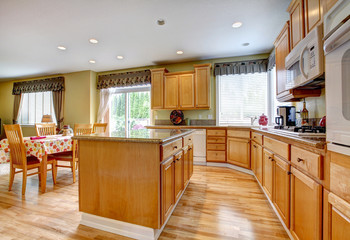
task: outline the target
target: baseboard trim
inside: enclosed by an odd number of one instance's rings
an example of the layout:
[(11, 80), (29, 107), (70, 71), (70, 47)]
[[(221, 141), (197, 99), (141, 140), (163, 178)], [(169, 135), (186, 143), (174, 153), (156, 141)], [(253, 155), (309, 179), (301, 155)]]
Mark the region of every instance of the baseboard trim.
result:
[(220, 167), (224, 167), (236, 170), (250, 175), (254, 175), (253, 171), (248, 169), (244, 168), (234, 165), (227, 163), (208, 162), (207, 162), (206, 166)]
[(85, 213), (83, 211), (80, 224), (90, 227), (109, 232), (123, 236), (132, 238), (136, 239), (149, 240), (157, 240), (170, 218), (179, 202), (180, 201), (190, 182), (189, 180), (185, 187), (171, 212), (166, 220), (160, 229), (155, 229), (134, 224), (120, 221), (91, 214)]
[(193, 165), (198, 165), (205, 166), (208, 164), (205, 162), (193, 162)]
[(270, 205), (276, 214), (283, 227), (287, 233), (290, 239), (293, 240), (294, 240), (294, 239), (288, 228), (285, 224), (283, 220), (280, 216), (276, 208), (273, 203), (269, 198), (265, 190), (261, 184), (260, 183), (256, 176), (253, 174), (256, 180), (266, 197)]

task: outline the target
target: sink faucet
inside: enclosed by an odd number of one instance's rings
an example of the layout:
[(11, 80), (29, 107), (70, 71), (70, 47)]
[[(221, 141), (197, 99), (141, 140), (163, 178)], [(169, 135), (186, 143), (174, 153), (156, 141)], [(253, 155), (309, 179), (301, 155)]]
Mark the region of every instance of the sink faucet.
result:
[(250, 117), (251, 123), (251, 125), (254, 125), (254, 123), (257, 118), (256, 116), (252, 116), (254, 117)]

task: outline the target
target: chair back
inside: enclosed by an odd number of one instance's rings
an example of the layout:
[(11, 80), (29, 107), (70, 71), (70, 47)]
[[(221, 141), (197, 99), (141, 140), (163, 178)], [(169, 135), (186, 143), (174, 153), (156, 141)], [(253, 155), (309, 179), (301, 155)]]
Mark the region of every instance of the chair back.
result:
[(74, 136), (89, 134), (91, 134), (93, 130), (93, 125), (91, 124), (75, 124), (74, 127)]
[(107, 128), (108, 123), (94, 123), (93, 126), (93, 132), (96, 133), (105, 133)]
[(56, 135), (56, 124), (54, 123), (37, 123), (39, 124), (35, 124), (35, 125), (37, 136), (55, 135)]
[(18, 124), (14, 124), (16, 125), (4, 125), (4, 128), (6, 136), (8, 140), (10, 151), (10, 157), (11, 164), (19, 165), (23, 167), (25, 166), (27, 162), (26, 155), (26, 149), (24, 144), (22, 131), (20, 125)]

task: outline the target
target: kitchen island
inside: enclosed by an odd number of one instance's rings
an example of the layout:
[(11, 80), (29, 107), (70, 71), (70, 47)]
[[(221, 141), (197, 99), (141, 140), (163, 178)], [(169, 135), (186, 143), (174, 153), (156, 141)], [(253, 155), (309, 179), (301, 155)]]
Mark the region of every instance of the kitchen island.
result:
[(193, 171), (193, 157), (192, 130), (172, 130), (166, 129), (160, 130), (142, 129), (129, 132), (129, 137), (124, 134), (92, 134), (73, 137), (78, 141), (79, 156), (79, 209), (82, 213), (81, 224), (122, 235), (138, 239), (157, 239), (188, 184)]

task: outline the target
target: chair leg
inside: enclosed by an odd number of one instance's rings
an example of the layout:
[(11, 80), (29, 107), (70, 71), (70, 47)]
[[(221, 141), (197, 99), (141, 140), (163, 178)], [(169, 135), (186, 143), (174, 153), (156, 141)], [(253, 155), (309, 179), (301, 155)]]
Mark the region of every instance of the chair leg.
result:
[(10, 171), (9, 180), (9, 189), (7, 190), (11, 191), (14, 180), (15, 171), (15, 167), (14, 169), (11, 165), (10, 167)]
[(73, 166), (74, 162), (72, 161), (71, 160), (70, 164), (72, 172), (73, 173), (74, 173), (73, 168)]
[(77, 182), (76, 181), (76, 163), (74, 159), (74, 157), (71, 163), (72, 169), (73, 179), (73, 183)]
[(56, 165), (56, 161), (53, 161), (51, 168), (52, 168), (52, 175), (54, 186), (56, 183), (56, 174), (57, 172), (56, 167), (57, 169)]
[(22, 195), (25, 195), (26, 188), (27, 174), (27, 169), (25, 169), (27, 168), (23, 169), (23, 174), (22, 189)]
[(39, 172), (38, 176), (39, 180), (39, 184), (41, 181), (41, 167), (38, 167), (38, 172)]

